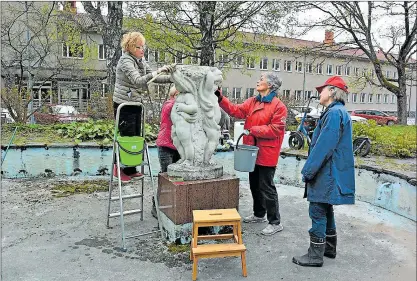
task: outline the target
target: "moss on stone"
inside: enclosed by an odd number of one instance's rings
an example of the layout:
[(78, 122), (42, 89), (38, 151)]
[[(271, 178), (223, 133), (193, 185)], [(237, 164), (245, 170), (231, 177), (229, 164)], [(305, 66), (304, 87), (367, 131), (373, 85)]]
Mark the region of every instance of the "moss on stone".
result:
[(52, 196), (55, 197), (64, 197), (69, 196), (75, 194), (82, 194), (80, 193), (89, 194), (95, 192), (100, 192), (108, 190), (108, 182), (104, 180), (93, 180), (89, 181), (80, 181), (58, 182), (54, 183), (51, 188)]

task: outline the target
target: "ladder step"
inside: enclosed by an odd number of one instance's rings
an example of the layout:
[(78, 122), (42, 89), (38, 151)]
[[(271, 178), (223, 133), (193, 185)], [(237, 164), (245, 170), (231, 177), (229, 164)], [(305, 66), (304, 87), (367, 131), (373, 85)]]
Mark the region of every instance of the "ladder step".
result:
[[(135, 210), (124, 211), (123, 214), (124, 216), (129, 215), (138, 214), (136, 213), (140, 213), (143, 211), (140, 209), (133, 209)], [(109, 218), (116, 217), (120, 216), (120, 212), (115, 212), (117, 213), (113, 213), (109, 214)]]
[(246, 251), (246, 247), (242, 244), (232, 243), (223, 243), (219, 244), (211, 244), (199, 245), (195, 248), (192, 248), (192, 251), (193, 255), (199, 255), (216, 254), (237, 253)]
[[(139, 198), (143, 196), (143, 195), (139, 193), (140, 194), (136, 194), (126, 195), (122, 196), (122, 199), (126, 199)], [(111, 197), (111, 201), (119, 200), (121, 198), (119, 197)]]

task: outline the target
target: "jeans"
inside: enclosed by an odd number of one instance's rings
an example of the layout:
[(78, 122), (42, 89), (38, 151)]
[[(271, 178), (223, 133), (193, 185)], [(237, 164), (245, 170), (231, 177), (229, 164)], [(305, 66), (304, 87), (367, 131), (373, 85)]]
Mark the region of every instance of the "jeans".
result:
[(335, 219), (334, 216), (333, 205), (328, 204), (326, 203), (322, 203), (310, 202), (309, 209), (309, 215), (312, 221), (312, 227), (308, 232), (319, 238), (325, 238), (327, 233), (331, 231), (336, 229)]
[(177, 150), (174, 150), (170, 148), (166, 147), (158, 147), (158, 156), (162, 173), (167, 172), (167, 168), (169, 164), (176, 163), (179, 159), (180, 161), (180, 156)]
[(253, 212), (256, 217), (264, 217), (266, 212), (269, 224), (280, 224), (280, 216), (279, 209), (278, 194), (273, 180), (276, 168), (277, 167), (270, 167), (255, 165), (254, 171), (249, 173), (249, 179), (250, 187), (253, 199)]
[[(142, 122), (141, 117), (142, 119), (142, 108), (135, 106), (124, 106), (120, 112), (119, 117), (119, 123), (118, 125), (120, 136), (141, 136), (142, 134), (141, 130)], [(127, 175), (131, 175), (137, 173), (136, 167), (127, 167), (122, 170)], [(116, 117), (117, 109), (119, 104), (114, 102), (113, 105), (115, 119)], [(116, 162), (116, 157), (115, 160)]]

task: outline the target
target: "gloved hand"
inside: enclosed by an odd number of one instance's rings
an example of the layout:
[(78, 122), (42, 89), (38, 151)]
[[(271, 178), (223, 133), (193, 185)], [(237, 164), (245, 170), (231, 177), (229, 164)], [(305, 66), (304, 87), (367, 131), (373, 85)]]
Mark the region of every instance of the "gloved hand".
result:
[(222, 99), (221, 90), (221, 89), (219, 86), (216, 91), (214, 93), (217, 97), (218, 98), (218, 102), (220, 103)]
[(243, 132), (243, 134), (248, 135), (250, 134), (250, 130), (249, 129), (245, 129)]
[(162, 72), (164, 72), (168, 74), (170, 74), (174, 72), (175, 70), (175, 64), (170, 64), (172, 65), (165, 65), (158, 69), (157, 72), (158, 74)]

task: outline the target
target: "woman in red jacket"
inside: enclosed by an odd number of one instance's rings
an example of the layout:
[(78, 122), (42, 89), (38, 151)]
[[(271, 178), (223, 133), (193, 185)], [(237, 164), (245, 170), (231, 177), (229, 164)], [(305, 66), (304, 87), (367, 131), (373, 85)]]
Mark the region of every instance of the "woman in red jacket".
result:
[(249, 145), (255, 145), (255, 137), (256, 139), (256, 144), (259, 148), (258, 154), (254, 171), (249, 173), (249, 177), (250, 187), (253, 199), (253, 214), (243, 219), (244, 222), (251, 223), (269, 222), (268, 226), (262, 230), (262, 234), (267, 235), (272, 235), (283, 230), (280, 219), (278, 196), (276, 188), (273, 180), (283, 139), (284, 138), (287, 113), (287, 109), (283, 102), (277, 98), (277, 93), (282, 83), (281, 79), (274, 73), (263, 74), (257, 84), (257, 90), (259, 95), (251, 97), (241, 104), (232, 104), (226, 97), (222, 96), (220, 91), (214, 92), (218, 97), (220, 107), (233, 117), (241, 119), (245, 119), (243, 143)]

